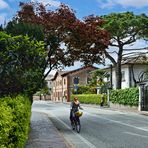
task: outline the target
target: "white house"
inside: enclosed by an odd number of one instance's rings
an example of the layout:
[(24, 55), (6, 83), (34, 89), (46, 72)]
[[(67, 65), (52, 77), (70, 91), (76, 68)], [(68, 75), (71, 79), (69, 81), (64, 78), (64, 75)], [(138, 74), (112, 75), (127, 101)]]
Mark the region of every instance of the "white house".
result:
[[(144, 72), (147, 71), (148, 71), (148, 58), (146, 57), (141, 57), (138, 59), (131, 58), (129, 59), (123, 59), (121, 68), (122, 76), (122, 89), (127, 88), (134, 86), (135, 86), (135, 83), (137, 83), (141, 81), (141, 77)], [(106, 72), (107, 70), (109, 74), (112, 75), (112, 85), (113, 89), (116, 89), (116, 79), (115, 70), (114, 66), (106, 68), (105, 67)], [(107, 81), (111, 81), (109, 78)]]
[(53, 83), (51, 79), (53, 78), (53, 75), (48, 75), (45, 79), (46, 83), (47, 81), (47, 87), (48, 85), (49, 92), (51, 92), (53, 87)]

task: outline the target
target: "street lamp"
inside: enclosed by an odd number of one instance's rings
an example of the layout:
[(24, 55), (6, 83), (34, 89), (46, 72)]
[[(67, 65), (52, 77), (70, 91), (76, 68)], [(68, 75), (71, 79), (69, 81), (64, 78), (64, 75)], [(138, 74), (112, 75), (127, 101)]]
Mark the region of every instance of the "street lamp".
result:
[(113, 69), (112, 64), (110, 64), (110, 89), (112, 89), (112, 84), (113, 86), (112, 81), (112, 67)]
[(76, 76), (75, 78), (74, 76), (74, 90), (77, 95), (78, 89), (79, 79), (80, 78)]
[(110, 106), (110, 90), (111, 90), (113, 85), (112, 76), (112, 72), (113, 68), (112, 64), (109, 65), (110, 71), (110, 84), (107, 91), (107, 102), (109, 108)]

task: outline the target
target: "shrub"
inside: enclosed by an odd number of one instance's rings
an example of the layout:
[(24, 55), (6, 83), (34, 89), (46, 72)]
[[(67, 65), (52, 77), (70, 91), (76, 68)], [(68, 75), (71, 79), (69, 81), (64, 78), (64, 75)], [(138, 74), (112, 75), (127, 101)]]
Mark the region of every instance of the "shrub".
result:
[(0, 101), (0, 109), (1, 113), (0, 118), (0, 145), (4, 148), (19, 148), (24, 147), (26, 140), (28, 137), (28, 133), (30, 125), (31, 106), (31, 103), (28, 97), (19, 95), (16, 97), (9, 97), (1, 98)]
[(40, 41), (32, 40), (27, 36), (21, 36), (23, 35), (17, 36), (12, 36), (0, 31), (0, 64), (1, 62), (0, 71), (0, 82), (1, 80), (0, 87), (0, 96), (16, 94), (23, 93), (33, 94), (43, 85), (41, 85), (43, 81), (42, 81), (44, 74), (44, 68), (46, 64), (46, 59), (45, 61), (46, 53), (44, 47), (44, 43)]
[(0, 102), (0, 146), (3, 148), (9, 147), (8, 146), (8, 145), (10, 142), (9, 135), (12, 129), (12, 126), (11, 126), (13, 118), (12, 116), (12, 112), (11, 108), (7, 105), (7, 103), (2, 101), (1, 99)]
[[(79, 94), (77, 95), (71, 95), (71, 101), (72, 101), (74, 97), (78, 97), (78, 98), (81, 103), (92, 104), (100, 104), (101, 102), (101, 100), (102, 94)], [(105, 94), (105, 105), (107, 102), (107, 97)]]
[(126, 89), (112, 90), (110, 94), (110, 100), (112, 103), (116, 103), (124, 105), (137, 106), (138, 106), (139, 96), (139, 92), (138, 88), (128, 88)]
[[(78, 85), (78, 89), (76, 93), (79, 94), (96, 94), (96, 88), (94, 87), (86, 86), (82, 85)], [(73, 91), (72, 91), (74, 95), (75, 93), (74, 89)]]

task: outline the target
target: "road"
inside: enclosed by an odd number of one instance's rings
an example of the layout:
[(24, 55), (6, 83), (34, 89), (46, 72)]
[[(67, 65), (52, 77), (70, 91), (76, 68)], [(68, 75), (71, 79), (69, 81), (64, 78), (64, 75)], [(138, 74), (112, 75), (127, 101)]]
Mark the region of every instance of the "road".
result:
[(148, 117), (143, 115), (140, 115), (136, 113), (125, 112), (115, 111), (105, 108), (101, 108), (94, 106), (92, 106), (82, 105), (84, 109), (83, 111), (83, 115), (81, 118), (81, 122), (82, 128), (80, 133), (79, 134), (72, 130), (70, 125), (69, 116), (69, 111), (70, 105), (66, 103), (55, 103), (48, 101), (35, 101), (32, 110), (34, 111), (38, 111), (46, 113), (50, 116), (49, 117), (56, 127), (61, 134), (69, 144), (71, 148), (148, 148)]

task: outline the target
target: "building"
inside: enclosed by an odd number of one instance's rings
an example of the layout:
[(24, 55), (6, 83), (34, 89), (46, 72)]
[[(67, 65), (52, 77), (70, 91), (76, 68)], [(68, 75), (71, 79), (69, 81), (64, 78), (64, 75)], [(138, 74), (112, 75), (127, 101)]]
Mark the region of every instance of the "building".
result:
[(47, 85), (50, 93), (52, 91), (53, 83), (52, 85), (52, 80), (51, 80), (53, 77), (53, 75), (48, 75), (45, 79), (45, 80), (47, 83)]
[[(124, 58), (123, 58), (121, 67), (122, 77), (122, 82), (121, 87), (122, 89), (127, 88), (129, 88), (137, 85), (141, 80), (144, 73), (144, 72), (148, 71), (148, 58), (144, 56), (143, 57), (139, 56), (141, 57)], [(116, 79), (115, 68), (114, 66), (110, 66), (110, 67), (104, 69), (110, 74), (110, 79), (109, 79), (105, 81), (110, 81), (112, 84), (112, 88), (115, 89), (116, 89)]]
[(89, 76), (90, 75), (89, 73), (94, 70), (98, 68), (91, 66), (86, 66), (75, 70), (69, 71), (57, 71), (53, 79), (52, 80), (53, 87), (52, 89), (52, 93), (51, 97), (53, 101), (70, 101), (70, 94), (71, 94), (73, 89), (77, 90), (78, 84), (84, 85), (88, 84)]

